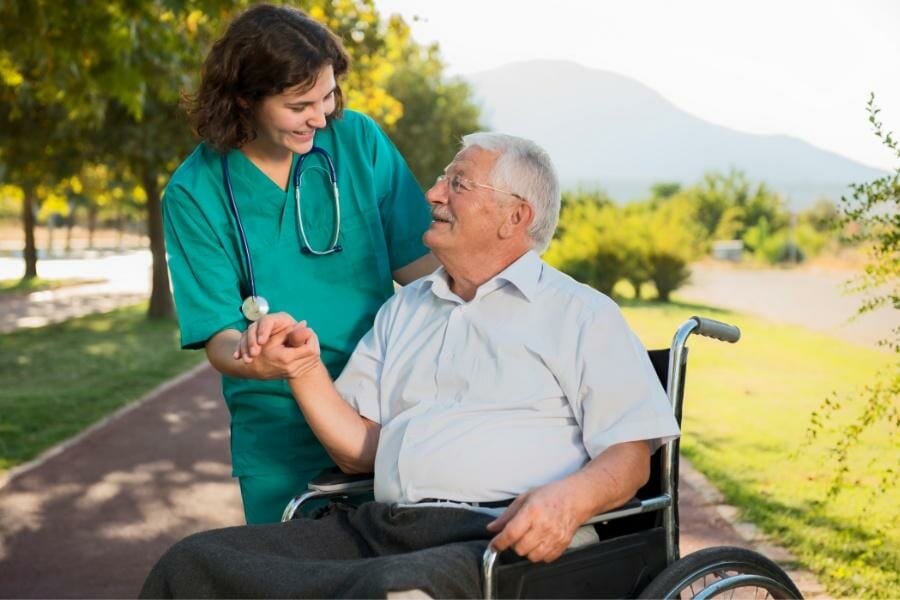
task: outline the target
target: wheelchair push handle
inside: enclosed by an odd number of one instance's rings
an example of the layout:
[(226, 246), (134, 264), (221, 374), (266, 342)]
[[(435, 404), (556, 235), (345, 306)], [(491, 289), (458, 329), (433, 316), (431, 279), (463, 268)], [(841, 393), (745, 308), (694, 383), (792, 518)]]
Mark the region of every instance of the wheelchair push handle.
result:
[(692, 319), (696, 322), (697, 326), (694, 332), (700, 335), (731, 343), (735, 343), (741, 338), (741, 333), (738, 327), (712, 319), (693, 315)]

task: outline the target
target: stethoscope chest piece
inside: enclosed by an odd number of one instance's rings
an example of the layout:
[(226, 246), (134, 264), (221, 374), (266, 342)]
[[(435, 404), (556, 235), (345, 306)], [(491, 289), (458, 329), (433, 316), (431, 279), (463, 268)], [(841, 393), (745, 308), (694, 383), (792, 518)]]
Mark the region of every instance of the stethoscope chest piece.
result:
[[(325, 150), (315, 146), (307, 153), (299, 157), (293, 173), (299, 238), (300, 238), (302, 253), (318, 256), (325, 256), (342, 251), (342, 247), (337, 244), (340, 234), (340, 204), (335, 169), (332, 159)], [(303, 227), (300, 192), (303, 161), (312, 154), (321, 154), (327, 165), (327, 172), (332, 191), (333, 204), (335, 215), (335, 225), (332, 237), (328, 246), (322, 250), (315, 250), (310, 245)], [(242, 301), (241, 311), (247, 320), (257, 321), (269, 312), (270, 308), (268, 301), (256, 293), (256, 281), (253, 270), (252, 259), (247, 238), (234, 195), (228, 168), (227, 155), (223, 154), (221, 158), (221, 164), (224, 186), (239, 235), (243, 254), (247, 268), (250, 291), (250, 295)]]
[(269, 313), (269, 303), (264, 297), (251, 295), (244, 299), (241, 307), (241, 311), (247, 319), (254, 322)]

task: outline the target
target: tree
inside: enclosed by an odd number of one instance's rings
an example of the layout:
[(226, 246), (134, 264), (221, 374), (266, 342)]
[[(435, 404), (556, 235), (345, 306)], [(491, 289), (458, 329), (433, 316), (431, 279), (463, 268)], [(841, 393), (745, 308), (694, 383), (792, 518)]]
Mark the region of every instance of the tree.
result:
[[(843, 224), (855, 224), (850, 240), (868, 249), (868, 258), (863, 274), (852, 283), (851, 290), (865, 292), (866, 296), (857, 313), (864, 314), (880, 308), (900, 311), (900, 146), (891, 132), (885, 132), (878, 116), (880, 111), (875, 104), (874, 94), (870, 94), (867, 104), (869, 120), (877, 137), (894, 155), (898, 162), (893, 172), (869, 182), (853, 184), (851, 197), (842, 197), (840, 208)], [(886, 369), (876, 374), (871, 384), (847, 402), (859, 402), (861, 406), (851, 423), (842, 425), (842, 435), (831, 451), (836, 468), (829, 495), (833, 496), (839, 493), (849, 472), (848, 457), (859, 444), (863, 433), (872, 428), (886, 427), (900, 450), (900, 328), (894, 328), (879, 342), (893, 352), (894, 360)], [(842, 403), (832, 394), (812, 414), (807, 438), (808, 442), (816, 438), (842, 407)], [(895, 488), (900, 472), (896, 462), (887, 461), (876, 493), (885, 493)]]
[[(8, 0), (0, 4), (0, 31), (5, 43), (0, 55), (0, 161), (5, 180), (23, 189), (22, 213), (26, 239), (26, 276), (35, 276), (37, 255), (34, 246), (35, 189), (41, 184), (51, 186), (79, 172), (84, 161), (104, 165), (137, 183), (145, 194), (150, 245), (153, 256), (153, 282), (148, 316), (166, 317), (173, 313), (163, 241), (160, 202), (166, 178), (195, 143), (179, 103), (181, 93), (195, 89), (201, 61), (227, 21), (250, 2), (246, 0), (112, 0), (100, 3), (55, 3)], [(399, 17), (382, 22), (371, 0), (309, 0), (301, 6), (342, 38), (353, 62), (345, 84), (348, 106), (368, 113), (390, 132), (401, 136), (429, 118), (440, 124), (450, 120), (448, 137), (468, 127), (464, 88), (442, 82), (439, 76), (442, 67), (434, 54), (423, 53), (410, 39), (408, 29)], [(396, 92), (410, 93), (408, 118), (400, 125), (405, 106), (386, 89), (403, 58), (410, 59), (413, 75), (396, 85)], [(417, 110), (417, 104), (443, 103), (446, 96), (455, 110), (440, 111), (436, 118)], [(433, 168), (414, 166), (420, 175)]]
[(404, 156), (422, 188), (428, 188), (458, 151), (460, 138), (464, 135), (481, 129), (478, 109), (473, 103), (469, 86), (459, 79), (447, 80), (443, 74), (444, 66), (440, 59), (437, 46), (422, 47), (410, 38), (408, 26), (396, 17), (392, 17), (393, 41), (401, 47), (400, 58), (387, 86), (387, 92), (401, 103), (404, 115), (386, 130)]
[(625, 276), (627, 265), (627, 250), (623, 240), (622, 230), (619, 226), (620, 210), (610, 202), (604, 202), (602, 194), (577, 193), (564, 196), (557, 235), (546, 252), (545, 260), (575, 278), (610, 296), (615, 284)]

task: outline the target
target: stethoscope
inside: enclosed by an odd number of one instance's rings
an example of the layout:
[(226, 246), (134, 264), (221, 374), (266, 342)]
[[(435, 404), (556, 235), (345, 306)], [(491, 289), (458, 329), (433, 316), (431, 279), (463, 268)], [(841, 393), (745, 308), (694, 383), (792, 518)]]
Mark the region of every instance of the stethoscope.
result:
[[(334, 164), (329, 154), (322, 148), (313, 146), (309, 152), (299, 156), (293, 172), (297, 222), (302, 252), (316, 256), (324, 256), (343, 251), (338, 243), (341, 221), (339, 195)], [(326, 249), (320, 250), (313, 249), (306, 235), (302, 219), (300, 190), (302, 178), (302, 166), (307, 157), (313, 154), (321, 154), (327, 163), (329, 179), (332, 186), (332, 193), (335, 216), (335, 225), (332, 237)], [(251, 256), (246, 234), (239, 213), (230, 179), (227, 157), (224, 153), (221, 158), (222, 171), (224, 183), (241, 242), (243, 255), (246, 261), (251, 294), (242, 301), (241, 311), (249, 321), (256, 321), (269, 312), (270, 307), (268, 301), (262, 296), (257, 294)]]

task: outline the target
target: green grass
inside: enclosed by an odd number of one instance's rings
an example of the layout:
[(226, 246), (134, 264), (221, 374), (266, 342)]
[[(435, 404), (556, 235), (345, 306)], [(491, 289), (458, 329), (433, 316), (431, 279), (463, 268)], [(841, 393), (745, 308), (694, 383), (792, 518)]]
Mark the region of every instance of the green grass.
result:
[[(859, 410), (860, 390), (893, 361), (891, 355), (791, 326), (775, 324), (747, 315), (681, 303), (668, 305), (625, 301), (624, 315), (648, 347), (667, 347), (677, 325), (696, 313), (739, 325), (743, 333), (740, 343), (731, 345), (695, 336), (691, 337), (684, 415), (683, 454), (723, 492), (728, 502), (741, 508), (744, 519), (756, 523), (774, 540), (789, 548), (801, 563), (815, 572), (833, 595), (859, 597), (900, 597), (900, 494), (895, 490), (879, 491), (880, 471), (900, 464), (900, 450), (887, 428), (872, 428), (850, 458), (851, 478), (834, 500), (826, 497), (835, 469), (828, 450)], [(811, 412), (834, 391), (843, 399), (844, 408), (829, 423), (829, 430), (811, 445), (803, 446)]]
[(42, 451), (80, 431), (204, 359), (203, 352), (186, 352), (179, 349), (177, 326), (173, 320), (150, 321), (145, 318), (146, 303), (41, 328), (20, 330), (0, 337), (0, 472), (33, 458)]
[(33, 292), (89, 283), (97, 283), (103, 280), (73, 279), (52, 279), (32, 278), (26, 279), (0, 280), (0, 294), (24, 294)]

